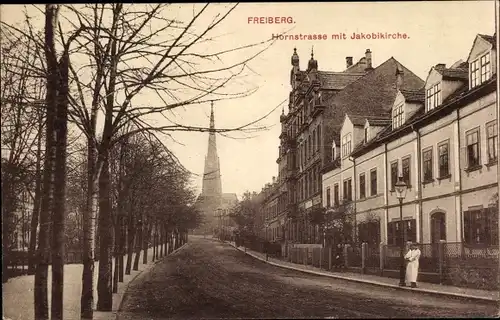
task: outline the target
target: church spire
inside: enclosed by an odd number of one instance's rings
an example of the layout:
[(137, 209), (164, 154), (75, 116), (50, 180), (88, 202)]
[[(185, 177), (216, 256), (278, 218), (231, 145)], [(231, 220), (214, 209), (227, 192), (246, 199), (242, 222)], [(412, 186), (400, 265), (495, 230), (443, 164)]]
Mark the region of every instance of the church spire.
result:
[(203, 175), (202, 196), (220, 196), (222, 193), (220, 171), (220, 167), (219, 158), (217, 154), (216, 138), (215, 131), (215, 121), (213, 105), (213, 100), (211, 103), (210, 125), (209, 130), (208, 148), (206, 157), (205, 158), (204, 177)]

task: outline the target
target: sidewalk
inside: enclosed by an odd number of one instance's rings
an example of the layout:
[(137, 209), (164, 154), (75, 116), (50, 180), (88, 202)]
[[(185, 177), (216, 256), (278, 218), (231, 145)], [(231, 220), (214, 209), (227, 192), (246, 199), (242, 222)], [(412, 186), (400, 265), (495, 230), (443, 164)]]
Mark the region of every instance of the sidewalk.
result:
[[(476, 289), (464, 288), (452, 286), (420, 282), (418, 288), (400, 287), (397, 279), (385, 277), (348, 272), (330, 272), (316, 267), (301, 265), (269, 257), (267, 263), (275, 266), (322, 276), (358, 282), (404, 290), (418, 291), (424, 293), (471, 299), (488, 302), (496, 302), (499, 298), (499, 292), (491, 291)], [(246, 249), (246, 254), (262, 261), (266, 262), (265, 254), (257, 252), (252, 250)], [(236, 247), (234, 242), (229, 242), (230, 245), (245, 253), (244, 247)]]
[[(16, 320), (25, 319), (29, 320), (34, 318), (34, 298), (33, 294), (34, 282), (34, 275), (27, 275), (8, 279), (10, 280), (2, 285), (2, 298), (3, 296), (2, 311), (3, 319), (9, 319)], [(83, 268), (83, 264), (72, 264), (64, 266), (64, 319), (73, 320), (71, 319), (79, 320), (80, 316), (81, 280)], [(114, 320), (129, 283), (143, 272), (148, 270), (155, 264), (163, 259), (163, 257), (153, 263), (151, 260), (153, 250), (151, 247), (148, 251), (148, 264), (142, 264), (142, 253), (140, 258), (139, 271), (131, 271), (131, 275), (124, 275), (124, 282), (118, 282), (118, 292), (113, 294), (113, 306), (111, 312), (104, 312), (94, 311), (94, 320)], [(97, 289), (98, 261), (94, 265), (94, 308), (97, 302)], [(48, 292), (49, 294), (49, 314), (50, 312), (51, 280), (51, 271), (49, 266)], [(113, 260), (113, 269), (114, 267), (114, 258)]]

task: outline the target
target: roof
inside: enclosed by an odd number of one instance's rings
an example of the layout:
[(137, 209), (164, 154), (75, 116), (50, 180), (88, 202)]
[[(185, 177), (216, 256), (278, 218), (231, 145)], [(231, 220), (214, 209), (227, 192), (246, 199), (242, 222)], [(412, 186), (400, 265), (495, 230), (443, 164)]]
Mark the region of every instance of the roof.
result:
[(318, 71), (318, 78), (321, 84), (322, 89), (340, 90), (344, 88), (364, 75), (366, 73), (362, 73), (356, 72), (357, 73), (343, 72), (336, 72)]
[(376, 68), (354, 82), (347, 86), (326, 103), (328, 107), (325, 111), (325, 119), (328, 126), (341, 127), (345, 113), (358, 115), (383, 117), (389, 114), (397, 93), (396, 86), (396, 69), (400, 66), (403, 70), (404, 74), (404, 78), (402, 90), (416, 90), (424, 87), (424, 81), (408, 69), (400, 64), (397, 60), (392, 57)]
[(445, 79), (453, 79), (468, 80), (468, 69), (464, 68), (444, 68), (446, 69), (435, 68), (436, 71), (440, 73), (443, 77)]
[(468, 96), (472, 97), (483, 90), (491, 85), (494, 91), (494, 86), (492, 86), (497, 78), (495, 74), (490, 80), (475, 88), (469, 90), (467, 82), (465, 83), (459, 88), (451, 94), (448, 98), (443, 101), (442, 105), (429, 112), (424, 112), (424, 108), (422, 107), (400, 127), (396, 130), (392, 130), (392, 125), (389, 125), (385, 128), (373, 139), (366, 144), (360, 145), (355, 148), (352, 153), (355, 154), (359, 154), (363, 152), (363, 150), (368, 150), (378, 145), (387, 139), (390, 139), (390, 136), (396, 135), (416, 124), (420, 126), (419, 123), (433, 117), (437, 114), (455, 105)]
[(392, 124), (392, 119), (390, 118), (382, 118), (378, 119), (374, 118), (371, 119), (369, 118), (365, 120), (367, 120), (370, 126), (385, 126), (389, 124)]
[(371, 117), (388, 118), (397, 94), (396, 78), (396, 71), (398, 68), (403, 71), (403, 82), (401, 90), (415, 91), (424, 87), (424, 81), (400, 63), (393, 57), (392, 57), (354, 82), (347, 86), (325, 103), (327, 107), (324, 114), (325, 132), (325, 145), (331, 145), (334, 136), (339, 135), (342, 124), (346, 113), (357, 115), (362, 115), (366, 118)]
[(496, 32), (493, 36), (482, 34), (478, 34), (478, 36), (479, 36), (485, 40), (489, 42), (493, 45), (494, 48), (496, 48)]
[(354, 64), (347, 68), (344, 72), (365, 72), (367, 65), (366, 57), (364, 56), (360, 58), (357, 63)]
[(425, 100), (425, 92), (424, 88), (420, 88), (422, 89), (415, 90), (401, 89), (400, 91), (401, 93), (404, 97), (407, 102), (424, 102)]
[(366, 117), (361, 115), (356, 115), (350, 114), (348, 113), (347, 115), (351, 121), (354, 126), (363, 126), (365, 125)]

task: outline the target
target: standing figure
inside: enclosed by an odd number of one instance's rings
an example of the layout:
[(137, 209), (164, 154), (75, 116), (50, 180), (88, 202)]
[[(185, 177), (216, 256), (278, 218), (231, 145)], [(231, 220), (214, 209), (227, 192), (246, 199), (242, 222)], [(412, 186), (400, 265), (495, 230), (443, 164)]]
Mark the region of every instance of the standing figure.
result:
[(343, 266), (343, 245), (339, 243), (336, 248), (335, 253), (335, 266), (337, 269), (341, 269)]
[(416, 282), (417, 282), (418, 273), (419, 265), (419, 260), (421, 253), (420, 249), (418, 248), (418, 244), (414, 243), (410, 245), (410, 249), (405, 256), (405, 260), (407, 261), (406, 274), (406, 282), (410, 283), (412, 288), (416, 288), (417, 286)]

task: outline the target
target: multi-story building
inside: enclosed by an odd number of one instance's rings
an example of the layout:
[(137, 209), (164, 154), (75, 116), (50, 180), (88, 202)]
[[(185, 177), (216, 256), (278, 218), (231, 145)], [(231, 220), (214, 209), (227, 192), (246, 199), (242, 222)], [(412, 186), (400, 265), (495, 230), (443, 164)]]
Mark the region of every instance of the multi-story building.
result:
[(279, 208), (278, 210), (279, 202), (279, 186), (275, 176), (272, 179), (272, 183), (267, 183), (261, 192), (262, 198), (261, 208), (264, 219), (263, 229), (264, 233), (264, 238), (268, 241), (273, 242), (278, 241), (283, 238), (283, 225), (282, 221), (278, 218)]
[[(418, 91), (404, 86), (408, 78), (406, 70), (397, 68), (396, 97), (385, 102), (386, 117), (376, 119), (366, 114), (346, 112), (341, 132), (341, 151), (336, 152), (337, 144), (333, 143), (333, 157), (340, 157), (330, 164), (323, 176), (324, 207), (335, 206), (343, 198), (352, 202), (355, 225), (355, 241), (394, 244), (401, 244), (404, 240), (433, 243), (443, 240), (465, 244), (469, 246), (486, 245), (498, 245), (498, 209), (491, 209), (498, 206), (497, 169), (498, 129), (496, 119), (496, 49), (495, 36), (477, 35), (466, 62), (458, 61), (449, 68), (444, 64), (438, 64), (431, 68), (425, 82)], [(403, 221), (401, 221), (399, 202), (394, 191), (394, 184), (401, 178), (407, 185), (407, 191), (403, 203)], [(374, 92), (367, 92), (367, 97), (373, 96)]]
[(346, 58), (346, 69), (342, 72), (328, 72), (318, 70), (318, 62), (312, 54), (306, 70), (300, 70), (298, 54), (295, 49), (291, 59), (292, 69), (290, 75), (290, 84), (292, 89), (289, 95), (288, 114), (282, 113), (280, 119), (282, 129), (280, 137), (279, 156), (277, 160), (279, 171), (278, 179), (277, 212), (271, 223), (273, 227), (283, 230), (279, 238), (290, 241), (304, 243), (311, 243), (319, 241), (317, 228), (311, 225), (306, 212), (314, 207), (321, 207), (321, 176), (320, 172), (325, 156), (325, 152), (330, 152), (330, 148), (325, 148), (324, 137), (324, 112), (329, 106), (328, 102), (346, 87), (373, 69), (371, 61), (371, 51), (367, 50), (365, 55), (354, 65), (352, 56)]

